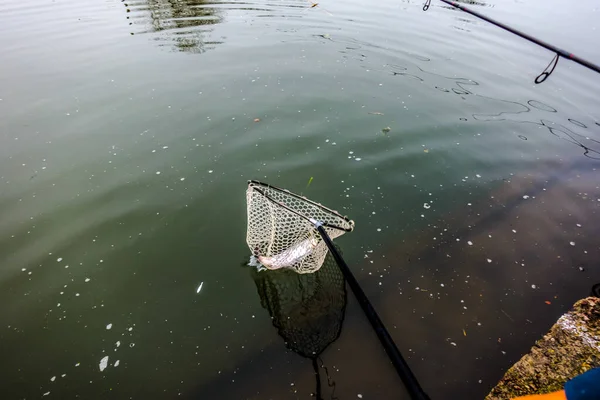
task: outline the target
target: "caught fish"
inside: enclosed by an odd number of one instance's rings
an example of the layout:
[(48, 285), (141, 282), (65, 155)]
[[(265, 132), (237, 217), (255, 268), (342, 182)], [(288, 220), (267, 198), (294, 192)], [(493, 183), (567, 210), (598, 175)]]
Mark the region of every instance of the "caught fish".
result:
[(274, 256), (259, 256), (258, 261), (267, 268), (273, 270), (292, 266), (292, 265), (306, 256), (316, 248), (318, 241), (314, 238), (309, 238), (297, 244)]

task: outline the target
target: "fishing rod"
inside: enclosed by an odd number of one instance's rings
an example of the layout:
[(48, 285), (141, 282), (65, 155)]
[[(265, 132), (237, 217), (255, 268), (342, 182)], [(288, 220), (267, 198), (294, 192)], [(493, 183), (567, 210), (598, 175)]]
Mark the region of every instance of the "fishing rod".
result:
[[(538, 39), (530, 35), (468, 8), (454, 1), (446, 0), (439, 0), (451, 6), (501, 28), (548, 50), (552, 51), (556, 55), (553, 59), (539, 76), (536, 77), (535, 82), (537, 84), (544, 82), (552, 73), (556, 67), (560, 57), (566, 58), (579, 64), (595, 72), (600, 73), (600, 66), (574, 55), (573, 53), (566, 51), (555, 46)], [(431, 4), (431, 0), (427, 0), (423, 7), (423, 11), (427, 11)]]

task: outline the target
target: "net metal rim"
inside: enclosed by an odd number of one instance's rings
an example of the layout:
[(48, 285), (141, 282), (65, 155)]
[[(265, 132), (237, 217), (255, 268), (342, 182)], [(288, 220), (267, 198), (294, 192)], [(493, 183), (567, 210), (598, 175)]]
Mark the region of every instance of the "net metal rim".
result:
[(270, 196), (260, 189), (261, 187), (280, 192), (315, 206), (326, 212), (330, 213), (343, 220), (349, 225), (349, 228), (344, 227), (319, 221), (324, 226), (346, 232), (352, 232), (355, 224), (354, 221), (334, 210), (314, 201), (285, 189), (255, 180), (248, 180), (248, 186), (253, 188), (258, 191), (261, 195), (274, 204), (278, 206), (282, 207), (314, 224), (312, 219), (288, 207), (284, 204), (271, 198)]

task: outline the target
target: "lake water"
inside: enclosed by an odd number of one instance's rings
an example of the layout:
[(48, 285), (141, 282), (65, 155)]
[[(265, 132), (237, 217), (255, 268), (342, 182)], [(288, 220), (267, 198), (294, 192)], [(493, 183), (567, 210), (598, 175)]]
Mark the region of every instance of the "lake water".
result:
[[(425, 13), (420, 1), (343, 2), (327, 0), (315, 4), (302, 0), (205, 1), (127, 0), (4, 0), (0, 5), (0, 327), (2, 398), (163, 399), (309, 399), (316, 389), (313, 364), (279, 334), (313, 314), (299, 312), (293, 286), (319, 291), (333, 306), (322, 314), (332, 325), (318, 362), (323, 398), (395, 399), (408, 397), (355, 300), (330, 270), (303, 281), (285, 274), (257, 275), (247, 265), (245, 189), (247, 179), (257, 179), (295, 191), (350, 216), (357, 224), (354, 231), (335, 241), (430, 398), (481, 398), (574, 301), (587, 295), (593, 283), (600, 281), (600, 212), (600, 75), (563, 59), (544, 85), (532, 83), (553, 57), (551, 53), (435, 0)], [(600, 8), (594, 0), (495, 0), (469, 2), (468, 6), (599, 64)]]

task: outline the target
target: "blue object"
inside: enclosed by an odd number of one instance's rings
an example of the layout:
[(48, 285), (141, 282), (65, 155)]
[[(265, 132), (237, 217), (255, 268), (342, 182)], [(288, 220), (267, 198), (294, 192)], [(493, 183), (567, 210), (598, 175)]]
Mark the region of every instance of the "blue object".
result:
[(600, 399), (600, 368), (596, 368), (586, 372), (586, 373), (580, 375), (567, 382), (564, 387), (565, 393), (568, 400), (596, 400)]

